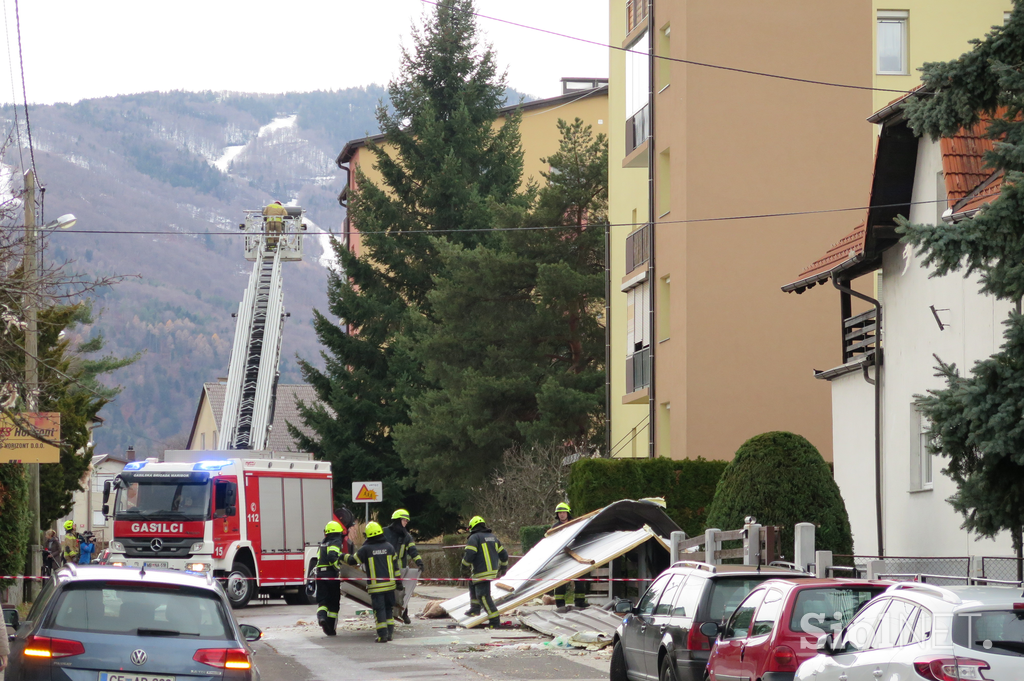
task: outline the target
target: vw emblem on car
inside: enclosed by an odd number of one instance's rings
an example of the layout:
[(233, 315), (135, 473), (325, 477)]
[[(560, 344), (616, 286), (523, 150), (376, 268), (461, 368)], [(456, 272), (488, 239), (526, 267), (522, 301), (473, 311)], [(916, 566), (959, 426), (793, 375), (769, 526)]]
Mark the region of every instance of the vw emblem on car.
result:
[(135, 649), (131, 654), (130, 658), (133, 663), (138, 666), (144, 665), (147, 661), (148, 657), (146, 652), (141, 649)]
[(154, 538), (150, 544), (151, 549), (155, 552), (160, 551), (163, 547), (163, 540), (159, 538)]

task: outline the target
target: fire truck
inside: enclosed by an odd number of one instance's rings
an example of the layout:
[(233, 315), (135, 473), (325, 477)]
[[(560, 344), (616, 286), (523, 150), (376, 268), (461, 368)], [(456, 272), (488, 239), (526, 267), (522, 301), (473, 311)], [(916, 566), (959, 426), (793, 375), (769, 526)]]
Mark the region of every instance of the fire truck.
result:
[(266, 450), (274, 412), (284, 318), (282, 262), (302, 260), (303, 209), (289, 206), (286, 215), (266, 219), (260, 211), (245, 211), (245, 258), (255, 264), (237, 314), (236, 329), (216, 451), (165, 451), (163, 458), (128, 463), (116, 478), (103, 486), (104, 515), (112, 516), (114, 529), (108, 562), (117, 565), (158, 567), (212, 573), (221, 580), (233, 606), (241, 609), (258, 593), (283, 596), (290, 605), (310, 602), (305, 588), (326, 523), (332, 519), (332, 475), (330, 462), (315, 461), (310, 454)]

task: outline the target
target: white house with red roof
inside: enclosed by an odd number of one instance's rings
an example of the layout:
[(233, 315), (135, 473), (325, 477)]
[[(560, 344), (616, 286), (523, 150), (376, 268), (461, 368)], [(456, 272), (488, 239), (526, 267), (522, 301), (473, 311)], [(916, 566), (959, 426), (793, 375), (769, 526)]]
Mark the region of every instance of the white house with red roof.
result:
[[(938, 141), (915, 137), (904, 119), (899, 100), (868, 119), (881, 126), (869, 205), (864, 221), (782, 290), (800, 294), (820, 284), (839, 291), (842, 326), (836, 325), (843, 356), (839, 366), (813, 372), (816, 379), (831, 382), (835, 476), (850, 514), (856, 554), (896, 556), (1011, 556), (1010, 535), (981, 540), (961, 528), (962, 518), (947, 501), (957, 488), (942, 472), (944, 459), (927, 454), (922, 418), (914, 406), (915, 396), (945, 385), (936, 374), (936, 357), (965, 371), (999, 349), (1010, 304), (980, 293), (977, 277), (963, 278), (959, 273), (933, 279), (912, 247), (900, 243), (893, 219), (900, 214), (919, 224), (968, 220), (997, 196), (1003, 177), (984, 167), (983, 154), (993, 146), (978, 127)], [(982, 561), (974, 560), (971, 567), (977, 575)]]

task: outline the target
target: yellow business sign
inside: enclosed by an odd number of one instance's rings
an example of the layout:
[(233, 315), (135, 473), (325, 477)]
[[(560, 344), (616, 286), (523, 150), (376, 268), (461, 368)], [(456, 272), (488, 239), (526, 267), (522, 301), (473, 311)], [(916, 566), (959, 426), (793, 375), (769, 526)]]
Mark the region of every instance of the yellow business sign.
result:
[[(58, 446), (50, 443), (60, 441), (60, 412), (48, 412), (28, 413), (19, 414), (18, 423), (4, 415), (0, 415), (0, 463), (12, 462), (29, 463), (60, 463), (60, 450)], [(40, 436), (49, 442), (41, 441)]]

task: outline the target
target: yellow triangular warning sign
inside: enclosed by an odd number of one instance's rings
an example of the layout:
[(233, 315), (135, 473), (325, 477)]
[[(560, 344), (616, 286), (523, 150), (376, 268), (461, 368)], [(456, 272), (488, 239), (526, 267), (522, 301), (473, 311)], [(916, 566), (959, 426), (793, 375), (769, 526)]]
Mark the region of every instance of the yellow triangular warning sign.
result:
[(355, 497), (355, 501), (376, 501), (377, 495), (375, 491), (370, 489), (364, 484), (359, 491)]

